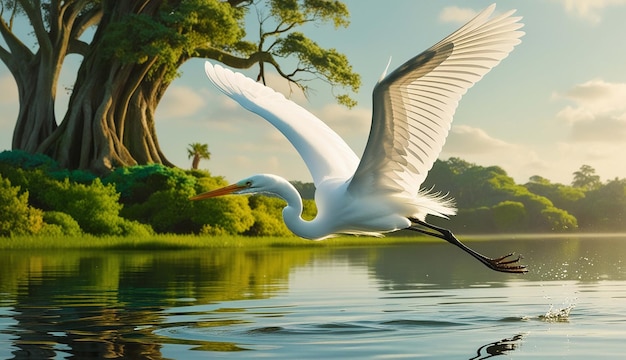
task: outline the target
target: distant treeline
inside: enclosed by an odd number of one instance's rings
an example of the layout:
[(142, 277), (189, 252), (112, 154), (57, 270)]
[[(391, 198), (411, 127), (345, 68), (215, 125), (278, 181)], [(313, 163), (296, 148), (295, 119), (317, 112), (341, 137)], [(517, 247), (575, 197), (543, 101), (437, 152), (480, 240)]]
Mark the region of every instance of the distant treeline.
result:
[[(534, 232), (559, 232), (574, 231), (597, 232), (626, 232), (626, 179), (614, 179), (603, 183), (592, 167), (585, 165), (572, 174), (572, 183), (568, 185), (556, 183), (537, 175), (531, 177), (526, 184), (518, 184), (499, 166), (482, 167), (457, 158), (451, 158), (447, 160), (437, 160), (422, 187), (454, 199), (459, 213), (449, 219), (428, 218), (430, 222), (454, 229), (458, 232), (467, 233)], [(313, 198), (314, 186), (310, 183), (292, 182), (305, 198)]]
[[(157, 233), (192, 234), (240, 234), (252, 236), (285, 236), (291, 234), (282, 221), (283, 199), (264, 196), (228, 196), (205, 201), (189, 201), (188, 197), (226, 184), (225, 180), (206, 171), (171, 168), (156, 164), (119, 168), (104, 177), (98, 177), (86, 171), (61, 169), (52, 159), (42, 155), (33, 155), (18, 151), (0, 152), (0, 236), (29, 235), (77, 235), (81, 234), (142, 236)], [(462, 233), (598, 231), (626, 231), (626, 179), (617, 179), (602, 183), (590, 166), (584, 166), (575, 174), (572, 185), (554, 184), (539, 176), (532, 177), (528, 183), (519, 186), (499, 167), (481, 167), (456, 158), (443, 161), (437, 161), (424, 184), (425, 188), (444, 192), (455, 199), (460, 212), (448, 220), (432, 218), (428, 219)], [(305, 200), (304, 218), (310, 219), (315, 217), (314, 186), (308, 183), (294, 182)]]

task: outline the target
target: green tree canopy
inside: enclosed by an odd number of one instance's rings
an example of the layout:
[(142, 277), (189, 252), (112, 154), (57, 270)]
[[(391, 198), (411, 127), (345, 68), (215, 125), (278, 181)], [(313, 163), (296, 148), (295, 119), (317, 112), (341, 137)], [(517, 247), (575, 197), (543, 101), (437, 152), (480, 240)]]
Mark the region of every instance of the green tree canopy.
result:
[[(495, 232), (570, 231), (577, 228), (576, 218), (566, 211), (558, 208), (546, 197), (530, 191), (528, 187), (516, 184), (513, 178), (507, 175), (503, 169), (497, 166), (482, 167), (457, 158), (452, 158), (444, 161), (436, 161), (423, 186), (424, 188), (445, 189), (449, 196), (454, 198), (460, 210), (457, 216), (451, 218), (447, 225), (442, 222), (446, 220), (430, 219), (435, 223), (469, 232)], [(533, 183), (544, 185), (550, 181), (536, 176)]]
[(622, 231), (626, 230), (626, 179), (615, 179), (603, 184), (592, 190), (586, 191), (585, 197), (578, 202), (573, 212), (580, 222), (584, 230), (591, 231)]
[(601, 184), (600, 177), (595, 174), (595, 169), (588, 165), (582, 165), (579, 170), (573, 173), (574, 179), (573, 177), (572, 186), (586, 190), (590, 190), (597, 189)]
[[(0, 33), (6, 45), (0, 45), (0, 59), (8, 68), (17, 83), (20, 107), (13, 136), (12, 148), (30, 153), (44, 153), (56, 160), (64, 168), (90, 169), (98, 173), (107, 173), (116, 167), (140, 164), (157, 163), (172, 165), (160, 149), (155, 129), (155, 110), (182, 64), (194, 57), (213, 59), (235, 68), (243, 69), (259, 65), (259, 80), (265, 81), (267, 66), (307, 92), (309, 80), (317, 78), (340, 90), (336, 95), (338, 101), (347, 105), (355, 104), (347, 94), (360, 87), (360, 77), (354, 73), (346, 57), (335, 49), (325, 49), (299, 30), (306, 24), (347, 26), (349, 13), (345, 5), (337, 0), (269, 0), (261, 1), (239, 0), (35, 0), (0, 0)], [(67, 113), (60, 119), (55, 119), (55, 106), (59, 75), (66, 58), (71, 54), (79, 54), (82, 59), (71, 94)], [(30, 24), (30, 34), (14, 32), (14, 23), (19, 16)], [(246, 34), (247, 21), (257, 21), (258, 36), (250, 37)], [(34, 47), (29, 45), (32, 33), (36, 42)]]

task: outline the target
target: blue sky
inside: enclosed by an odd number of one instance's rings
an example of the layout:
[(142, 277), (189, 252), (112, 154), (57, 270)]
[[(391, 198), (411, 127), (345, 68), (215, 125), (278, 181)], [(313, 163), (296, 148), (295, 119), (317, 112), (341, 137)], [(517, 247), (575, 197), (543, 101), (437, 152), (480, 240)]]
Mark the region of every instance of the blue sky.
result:
[[(626, 177), (626, 48), (622, 35), (626, 33), (626, 0), (528, 0), (497, 2), (496, 13), (516, 8), (525, 25), (522, 43), (499, 65), (469, 91), (460, 102), (448, 140), (440, 157), (456, 156), (483, 166), (500, 165), (519, 183), (525, 183), (531, 175), (540, 175), (554, 182), (570, 183), (574, 172), (583, 164), (592, 165), (603, 180)], [(322, 46), (336, 48), (347, 55), (355, 71), (361, 74), (363, 84), (357, 96), (358, 106), (350, 110), (336, 105), (325, 83), (313, 83), (314, 90), (307, 99), (296, 93), (291, 97), (326, 122), (339, 133), (358, 154), (362, 152), (369, 130), (372, 89), (391, 56), (393, 68), (440, 40), (493, 1), (345, 0), (351, 14), (349, 28), (335, 30), (331, 25), (306, 28), (305, 32)], [(193, 59), (181, 67), (182, 74), (169, 88), (157, 111), (157, 131), (163, 151), (177, 166), (189, 168), (186, 145), (195, 142), (207, 143), (212, 154), (211, 160), (201, 162), (201, 166), (232, 181), (257, 173), (274, 173), (291, 180), (311, 181), (310, 175), (296, 152), (282, 136), (262, 119), (244, 110), (213, 87), (204, 76), (202, 59)], [(0, 68), (0, 150), (9, 149), (18, 106), (15, 84), (3, 64)], [(73, 68), (78, 59), (64, 68), (60, 88), (73, 84)], [(59, 89), (58, 112), (64, 114), (68, 95)], [(279, 90), (287, 91), (286, 83), (274, 78), (269, 84)]]

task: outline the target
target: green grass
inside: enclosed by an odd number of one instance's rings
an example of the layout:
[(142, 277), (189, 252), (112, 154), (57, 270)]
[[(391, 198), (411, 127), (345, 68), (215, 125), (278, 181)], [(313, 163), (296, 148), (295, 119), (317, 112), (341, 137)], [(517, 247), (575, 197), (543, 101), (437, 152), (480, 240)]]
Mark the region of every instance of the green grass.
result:
[(332, 238), (321, 241), (312, 241), (294, 237), (260, 237), (226, 236), (167, 235), (156, 235), (140, 238), (132, 237), (100, 237), (87, 235), (72, 237), (54, 237), (32, 236), (0, 237), (0, 250), (56, 249), (103, 249), (126, 250), (162, 250), (185, 249), (254, 248), (299, 247), (336, 247), (359, 246), (372, 246), (433, 241), (442, 241), (423, 236), (415, 237), (386, 237), (382, 238), (366, 237), (353, 237), (347, 236)]
[[(296, 237), (249, 237), (232, 235), (214, 236), (162, 234), (140, 237), (105, 236), (101, 237), (92, 235), (47, 237), (43, 236), (30, 236), (0, 237), (0, 250), (59, 249), (101, 249), (124, 250), (165, 250), (188, 249), (217, 249), (240, 248), (254, 249), (275, 248), (350, 247), (367, 246), (384, 246), (398, 244), (441, 242), (442, 240), (426, 236), (389, 236), (381, 238), (362, 236), (342, 236), (319, 241), (306, 240)], [(586, 236), (583, 234), (492, 234), (488, 235), (460, 235), (459, 239), (464, 242), (529, 238), (576, 237)]]

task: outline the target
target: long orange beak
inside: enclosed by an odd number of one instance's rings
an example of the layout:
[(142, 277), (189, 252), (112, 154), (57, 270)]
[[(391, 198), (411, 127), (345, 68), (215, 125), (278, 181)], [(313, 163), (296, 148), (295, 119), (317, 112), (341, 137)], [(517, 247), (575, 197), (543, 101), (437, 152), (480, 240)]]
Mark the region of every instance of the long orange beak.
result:
[(245, 186), (234, 184), (228, 186), (207, 192), (199, 194), (195, 196), (189, 198), (189, 200), (200, 200), (220, 196), (230, 194), (236, 191), (241, 190), (245, 188)]

